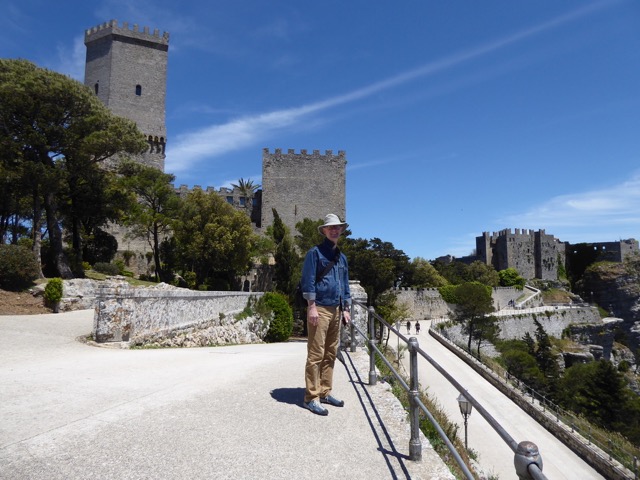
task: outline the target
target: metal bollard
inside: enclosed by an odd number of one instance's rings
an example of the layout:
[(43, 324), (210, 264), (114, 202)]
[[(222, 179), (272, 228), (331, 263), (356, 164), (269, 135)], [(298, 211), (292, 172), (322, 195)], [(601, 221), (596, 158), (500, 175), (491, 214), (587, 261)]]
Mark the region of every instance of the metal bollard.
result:
[(537, 445), (529, 441), (523, 441), (518, 444), (514, 458), (514, 463), (517, 475), (520, 480), (530, 480), (534, 478), (529, 472), (529, 467), (535, 464), (541, 473), (543, 466), (542, 458), (539, 452)]

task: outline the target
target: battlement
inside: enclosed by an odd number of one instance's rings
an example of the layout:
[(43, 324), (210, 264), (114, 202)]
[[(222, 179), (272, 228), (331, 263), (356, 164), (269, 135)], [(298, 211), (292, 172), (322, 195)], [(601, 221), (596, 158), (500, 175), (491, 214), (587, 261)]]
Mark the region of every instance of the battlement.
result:
[(333, 155), (333, 150), (325, 150), (325, 154), (321, 154), (319, 150), (312, 150), (311, 154), (305, 149), (301, 149), (299, 154), (296, 154), (295, 149), (288, 149), (286, 154), (283, 153), (282, 149), (278, 148), (275, 149), (273, 154), (271, 153), (269, 148), (263, 148), (263, 155), (282, 156), (280, 155), (294, 156), (307, 157), (311, 156), (322, 157), (320, 156), (329, 157), (336, 157), (342, 159), (344, 159), (346, 155), (345, 151), (339, 150), (337, 155)]
[(85, 44), (109, 35), (118, 35), (154, 43), (168, 47), (169, 39), (169, 33), (164, 31), (161, 37), (158, 29), (154, 29), (153, 33), (150, 33), (150, 29), (145, 25), (141, 31), (136, 23), (130, 29), (128, 22), (123, 22), (121, 28), (118, 21), (114, 19), (86, 30), (85, 33)]

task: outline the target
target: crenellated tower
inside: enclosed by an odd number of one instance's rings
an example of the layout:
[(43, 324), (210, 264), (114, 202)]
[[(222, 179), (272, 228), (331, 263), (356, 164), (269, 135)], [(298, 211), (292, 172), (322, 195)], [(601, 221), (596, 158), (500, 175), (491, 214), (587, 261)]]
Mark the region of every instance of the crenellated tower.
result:
[(161, 37), (157, 28), (152, 34), (146, 26), (141, 32), (136, 24), (131, 29), (126, 21), (120, 27), (116, 19), (86, 30), (84, 42), (86, 46), (85, 84), (93, 90), (101, 101), (115, 114), (133, 120), (149, 142), (149, 149), (141, 156), (140, 161), (147, 165), (154, 166), (164, 171), (166, 136), (165, 111), (167, 67), (169, 39), (169, 34), (165, 31)]
[(292, 234), (295, 235), (295, 224), (306, 218), (314, 220), (323, 219), (327, 213), (334, 213), (344, 220), (346, 212), (346, 156), (344, 151), (339, 151), (336, 156), (331, 149), (322, 154), (317, 149), (310, 153), (305, 149), (297, 153), (291, 148), (285, 154), (280, 148), (271, 153), (266, 147), (263, 151), (262, 192), (262, 205), (261, 228), (265, 229), (273, 223), (272, 208), (276, 209), (284, 224), (288, 226)]

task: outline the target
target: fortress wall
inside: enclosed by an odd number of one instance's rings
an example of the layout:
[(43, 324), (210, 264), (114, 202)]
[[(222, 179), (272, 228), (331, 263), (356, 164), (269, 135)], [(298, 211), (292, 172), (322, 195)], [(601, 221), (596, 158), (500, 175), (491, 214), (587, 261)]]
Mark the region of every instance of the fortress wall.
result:
[(392, 291), (397, 295), (398, 302), (407, 305), (410, 311), (411, 318), (416, 319), (426, 319), (443, 317), (450, 314), (450, 309), (448, 305), (442, 298), (437, 289), (419, 289), (399, 288)]

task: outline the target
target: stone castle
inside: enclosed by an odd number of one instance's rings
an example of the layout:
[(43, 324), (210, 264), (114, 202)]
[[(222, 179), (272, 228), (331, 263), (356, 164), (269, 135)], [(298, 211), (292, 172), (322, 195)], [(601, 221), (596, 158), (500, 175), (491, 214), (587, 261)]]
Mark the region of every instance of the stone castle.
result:
[[(562, 241), (547, 233), (542, 229), (537, 231), (517, 228), (513, 231), (506, 229), (490, 234), (486, 232), (476, 238), (476, 254), (458, 260), (468, 263), (478, 260), (493, 266), (498, 271), (508, 268), (515, 268), (521, 276), (527, 279), (558, 280), (558, 270), (567, 266), (572, 253), (577, 245)], [(622, 262), (627, 256), (639, 252), (638, 241), (633, 238), (616, 242), (602, 242), (585, 244), (594, 250), (596, 258), (600, 261)]]
[[(152, 34), (147, 26), (140, 30), (138, 25), (119, 24), (117, 20), (112, 20), (85, 31), (86, 54), (85, 83), (112, 112), (135, 122), (148, 140), (149, 148), (139, 159), (142, 163), (164, 170), (167, 137), (165, 119), (166, 87), (169, 41), (169, 33), (164, 32), (161, 36), (157, 28)], [(206, 192), (215, 192), (237, 209), (247, 212), (257, 232), (261, 233), (273, 223), (273, 208), (277, 211), (285, 224), (295, 235), (295, 224), (305, 218), (319, 219), (331, 211), (344, 219), (346, 215), (346, 156), (344, 150), (337, 153), (301, 150), (298, 154), (290, 149), (285, 154), (280, 148), (272, 152), (265, 147), (262, 154), (262, 189), (249, 199), (240, 189), (206, 187)], [(120, 244), (136, 250), (148, 248), (143, 243), (125, 240), (121, 232), (115, 232)], [(183, 196), (191, 190), (185, 184), (176, 189)]]

